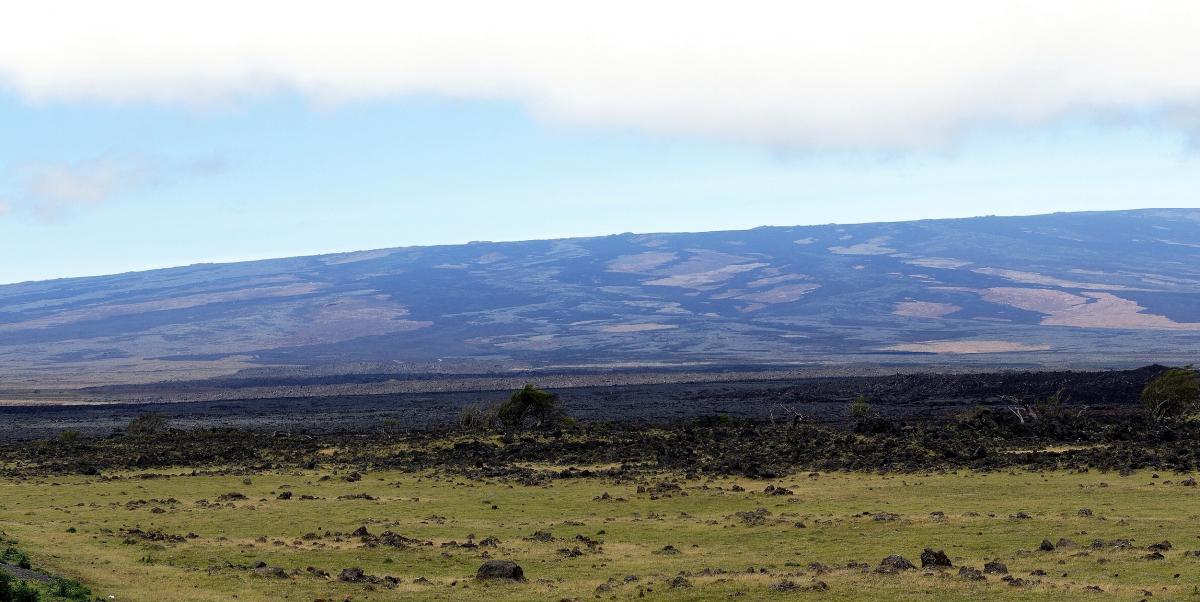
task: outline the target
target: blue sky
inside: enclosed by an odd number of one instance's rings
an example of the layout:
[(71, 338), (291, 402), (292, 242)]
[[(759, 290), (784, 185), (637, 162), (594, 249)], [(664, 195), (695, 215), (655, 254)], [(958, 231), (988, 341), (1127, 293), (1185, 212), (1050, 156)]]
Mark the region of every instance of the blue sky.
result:
[[(1147, 123), (1100, 124), (1076, 120), (1039, 128), (979, 128), (941, 150), (902, 153), (782, 150), (754, 145), (543, 123), (511, 103), (449, 101), (426, 98), (319, 106), (295, 96), (277, 96), (213, 109), (57, 103), (31, 104), (9, 96), (1, 98), (0, 196), (11, 208), (0, 220), (0, 282), (107, 273), (211, 261), (227, 261), (398, 246), (607, 234), (630, 231), (691, 231), (785, 225), (1195, 205), (1200, 183), (1200, 159), (1182, 134)], [(29, 172), (51, 164), (83, 172), (108, 163), (133, 166), (131, 182), (114, 184), (96, 203), (68, 203), (48, 215), (34, 211)]]
[[(860, 6), (787, 20), (790, 3), (730, 15), (692, 3), (661, 11), (668, 33), (634, 3), (616, 2), (585, 22), (555, 13), (557, 4), (522, 0), (491, 16), (491, 26), (459, 23), (460, 9), (408, 9), (400, 20), (384, 2), (359, 14), (325, 14), (283, 2), (294, 26), (284, 30), (264, 1), (261, 20), (224, 0), (194, 5), (190, 19), (177, 19), (142, 0), (115, 0), (111, 5), (73, 5), (86, 29), (58, 22), (51, 7), (21, 6), (22, 17), (0, 25), (0, 283), (181, 265), (400, 246), (606, 234), (630, 231), (691, 231), (783, 225), (1200, 205), (1200, 155), (1195, 146), (1200, 79), (1184, 51), (1198, 44), (1185, 24), (1194, 4), (1164, 2), (1162, 14), (1144, 11), (1131, 16), (1105, 2), (1086, 24), (1050, 11), (1035, 23), (1063, 35), (1041, 48), (1046, 35), (1022, 15), (970, 13), (989, 9), (923, 1), (876, 22), (881, 32), (862, 31)], [(993, 38), (971, 28), (987, 18)], [(676, 24), (679, 9), (693, 18)]]

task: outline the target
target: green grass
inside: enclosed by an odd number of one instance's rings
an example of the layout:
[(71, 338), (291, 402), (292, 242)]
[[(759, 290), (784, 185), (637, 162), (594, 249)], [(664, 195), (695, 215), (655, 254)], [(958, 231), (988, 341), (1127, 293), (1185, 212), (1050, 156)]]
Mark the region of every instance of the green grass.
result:
[[(1200, 548), (1200, 490), (1179, 485), (1179, 475), (1072, 473), (823, 474), (816, 478), (800, 475), (768, 482), (722, 478), (685, 481), (681, 475), (649, 474), (643, 484), (676, 479), (684, 490), (656, 499), (636, 493), (637, 483), (586, 479), (560, 480), (538, 487), (427, 474), (375, 472), (352, 484), (327, 471), (268, 472), (246, 476), (190, 476), (182, 469), (169, 478), (143, 479), (127, 473), (117, 481), (75, 476), (0, 482), (0, 529), (29, 555), (35, 568), (84, 581), (97, 596), (119, 600), (345, 600), (465, 600), (594, 599), (597, 586), (611, 579), (614, 586), (599, 598), (702, 599), (827, 599), (1139, 600), (1147, 589), (1159, 600), (1200, 600), (1200, 560), (1183, 552)], [(959, 579), (956, 569), (945, 574), (914, 571), (890, 577), (844, 568), (850, 560), (875, 566), (888, 554), (900, 554), (917, 564), (923, 547), (946, 550), (956, 565), (979, 567), (996, 557), (1017, 577), (1042, 583), (1014, 588), (991, 574), (983, 584)], [(524, 583), (478, 583), (472, 578), (485, 549), (492, 557), (517, 560), (529, 579)], [(336, 575), (347, 566), (402, 579), (397, 589), (325, 580), (303, 571), (309, 565)], [(413, 548), (365, 547), (349, 533), (363, 524), (374, 534), (389, 530), (436, 544)], [(122, 528), (200, 535), (183, 543), (125, 542)], [(286, 579), (261, 577), (244, 568), (260, 561), (301, 573)], [(442, 548), (440, 543), (467, 539), (500, 538), (499, 549)], [(828, 584), (827, 592), (779, 592), (771, 587), (787, 579), (807, 587), (815, 578)], [(1134, 539), (1134, 550), (1086, 550), (1097, 539)], [(761, 508), (771, 513), (764, 525), (746, 526), (733, 513)], [(1175, 544), (1164, 560), (1145, 560), (1146, 546), (1166, 539)], [(1081, 544), (1078, 549), (1038, 552), (1038, 543), (1066, 537)], [(212, 508), (196, 504), (236, 490), (249, 498)], [(604, 541), (601, 553), (589, 553), (576, 534)], [(771, 496), (761, 492), (768, 483), (791, 488), (792, 496)], [(539, 542), (526, 539), (536, 530), (550, 530), (558, 541)], [(670, 589), (669, 581), (684, 572), (692, 587)], [(898, 513), (898, 521), (876, 521), (862, 513)], [(179, 502), (128, 506), (129, 501), (169, 498)], [(379, 500), (339, 500), (337, 496), (365, 492)], [(834, 569), (819, 576), (807, 567), (817, 561)], [(348, 534), (305, 541), (302, 535), (327, 532)], [(557, 550), (579, 546), (585, 555), (569, 558)], [(596, 501), (603, 492), (627, 501)], [(290, 501), (275, 499), (285, 489), (295, 493)], [(679, 554), (660, 554), (666, 544), (679, 549)], [(1047, 577), (1029, 577), (1034, 569), (1046, 570)], [(1091, 508), (1093, 517), (1079, 516), (1079, 508)], [(1018, 511), (1031, 519), (1011, 519)]]

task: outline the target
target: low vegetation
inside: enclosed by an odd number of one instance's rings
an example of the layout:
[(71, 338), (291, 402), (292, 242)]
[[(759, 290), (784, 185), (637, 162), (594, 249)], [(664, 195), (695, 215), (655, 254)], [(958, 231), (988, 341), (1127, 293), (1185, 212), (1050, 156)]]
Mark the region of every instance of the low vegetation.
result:
[[(532, 485), (505, 478), (468, 478), (438, 471), (352, 471), (337, 452), (319, 469), (117, 472), (98, 478), (79, 476), (0, 483), (0, 522), (30, 553), (35, 566), (84, 580), (98, 596), (127, 600), (161, 600), (165, 590), (176, 600), (345, 600), (497, 600), (627, 598), (785, 600), (803, 593), (821, 599), (907, 600), (972, 597), (987, 600), (1128, 600), (1152, 590), (1156, 599), (1188, 599), (1196, 593), (1195, 489), (1178, 474), (1074, 472), (938, 472), (897, 475), (807, 472), (770, 479), (690, 475), (675, 471), (648, 471), (628, 480), (606, 477), (602, 467), (534, 466), (563, 476)], [(475, 579), (477, 571), (490, 560), (512, 561), (521, 569), (524, 581)], [(944, 552), (949, 566), (921, 566), (925, 549)]]
[(395, 424), (354, 432), (317, 434), (206, 429), (180, 430), (165, 422), (101, 438), (79, 436), (0, 446), (0, 529), (7, 541), (0, 573), (31, 569), (42, 581), (14, 573), (7, 583), (46, 600), (158, 600), (169, 590), (173, 600), (384, 600), (677, 599), (1012, 600), (1199, 599), (1200, 542), (1196, 541), (1200, 422), (1158, 419), (1133, 404), (1125, 415), (1092, 414), (1064, 395), (1018, 400), (942, 420), (892, 421), (873, 411), (865, 396), (849, 406), (850, 422), (823, 426), (803, 419), (750, 421), (721, 416), (666, 424), (570, 421), (555, 395), (528, 385), (501, 403), (465, 411), (458, 427), (439, 431), (404, 431)]
[(1142, 394), (1141, 401), (1150, 418), (1158, 422), (1192, 417), (1200, 408), (1200, 377), (1192, 367), (1169, 369), (1148, 384)]

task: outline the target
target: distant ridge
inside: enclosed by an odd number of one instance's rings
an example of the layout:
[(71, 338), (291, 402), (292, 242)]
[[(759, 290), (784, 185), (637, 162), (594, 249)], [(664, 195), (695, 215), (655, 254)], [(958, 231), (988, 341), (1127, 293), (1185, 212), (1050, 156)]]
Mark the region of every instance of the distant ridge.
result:
[(133, 382), (218, 375), (252, 367), (307, 366), (398, 361), (439, 370), (457, 363), (501, 371), (513, 367), (567, 364), (716, 363), (1099, 361), (1125, 365), (1195, 357), (1200, 349), (1200, 209), (1149, 209), (1145, 210), (794, 227), (699, 233), (624, 234), (600, 237), (401, 248), (176, 268), (0, 286), (0, 373), (11, 382)]

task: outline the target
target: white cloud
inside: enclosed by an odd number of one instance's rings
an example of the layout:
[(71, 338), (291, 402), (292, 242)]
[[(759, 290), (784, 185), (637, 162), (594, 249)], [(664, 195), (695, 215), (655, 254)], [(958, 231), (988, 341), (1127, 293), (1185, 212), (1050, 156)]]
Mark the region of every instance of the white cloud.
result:
[(0, 218), (18, 208), (28, 211), (44, 223), (57, 221), (79, 209), (99, 206), (123, 195), (143, 191), (168, 182), (178, 177), (191, 175), (206, 176), (212, 175), (224, 169), (224, 163), (218, 158), (206, 158), (185, 162), (178, 162), (138, 155), (110, 155), (73, 163), (31, 163), (20, 165), (11, 170), (11, 179), (14, 183), (16, 202), (8, 204), (0, 202)]
[(41, 0), (11, 3), (0, 26), (0, 78), (32, 101), (60, 99), (184, 103), (222, 102), (279, 89), (296, 90), (322, 102), (427, 94), (516, 100), (550, 120), (791, 146), (901, 149), (940, 144), (968, 125), (983, 122), (1037, 124), (1083, 110), (1115, 115), (1152, 110), (1193, 115), (1200, 104), (1200, 4), (1192, 0), (930, 1), (641, 1), (565, 2), (558, 0), (364, 2), (109, 0), (105, 2)]

